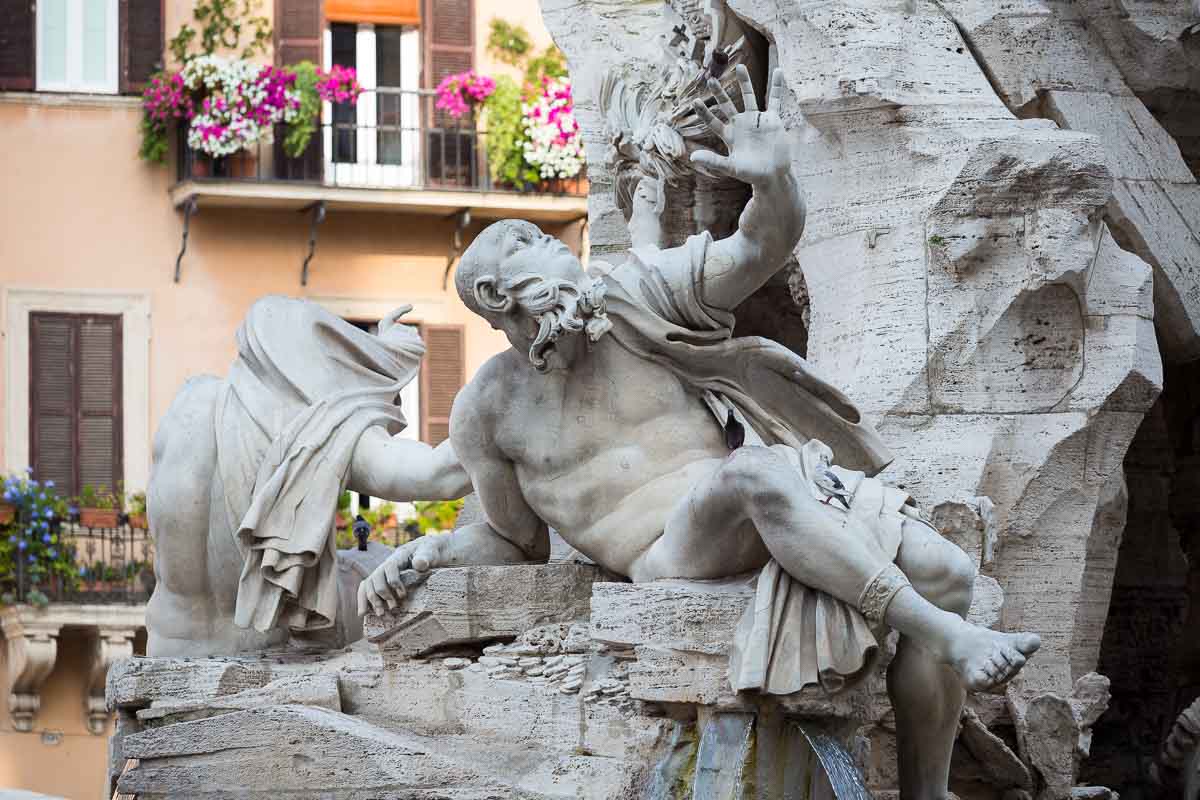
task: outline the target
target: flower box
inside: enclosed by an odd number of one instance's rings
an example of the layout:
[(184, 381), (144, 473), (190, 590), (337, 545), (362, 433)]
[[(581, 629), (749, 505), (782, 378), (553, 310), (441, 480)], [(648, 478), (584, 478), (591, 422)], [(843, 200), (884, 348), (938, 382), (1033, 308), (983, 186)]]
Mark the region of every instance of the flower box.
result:
[(12, 522), (15, 517), (16, 507), (7, 503), (0, 503), (0, 526)]
[(88, 508), (80, 508), (80, 524), (85, 527), (94, 528), (113, 528), (117, 527), (119, 519), (119, 511), (116, 509), (110, 509)]
[(146, 514), (142, 513), (137, 514), (129, 514), (129, 524), (132, 528), (144, 530), (148, 530), (148, 522)]

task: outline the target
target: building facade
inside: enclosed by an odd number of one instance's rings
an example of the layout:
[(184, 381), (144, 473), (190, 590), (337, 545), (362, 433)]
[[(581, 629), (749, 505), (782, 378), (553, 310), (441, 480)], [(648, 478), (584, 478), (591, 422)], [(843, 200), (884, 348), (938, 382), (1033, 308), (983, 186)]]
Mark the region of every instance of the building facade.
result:
[[(507, 342), (461, 304), (449, 279), (454, 260), (488, 222), (509, 216), (532, 220), (582, 254), (586, 247), (586, 190), (560, 182), (519, 192), (492, 179), (481, 129), (434, 109), (431, 90), (445, 75), (473, 68), (484, 74), (520, 73), (488, 52), (489, 24), (495, 17), (527, 29), (535, 49), (550, 45), (535, 0), (280, 0), (257, 8), (272, 30), (262, 62), (353, 66), (365, 91), (355, 106), (325, 104), (318, 133), (301, 158), (288, 158), (275, 142), (218, 163), (201, 159), (175, 139), (164, 165), (138, 159), (142, 86), (164, 59), (164, 44), (194, 14), (191, 0), (47, 0), (37, 4), (5, 2), (0, 19), (0, 323), (5, 345), (0, 350), (0, 463), (9, 475), (27, 470), (73, 497), (90, 485), (143, 491), (149, 478), (152, 434), (182, 383), (194, 374), (223, 374), (233, 359), (237, 326), (255, 299), (274, 293), (308, 298), (358, 325), (369, 326), (400, 305), (412, 305), (404, 320), (419, 327), (429, 349), (420, 374), (404, 398), (411, 435), (434, 443), (446, 437), (450, 402), (466, 378)], [(104, 796), (107, 718), (94, 703), (108, 662), (143, 646), (141, 611), (146, 586), (127, 571), (122, 591), (52, 597), (45, 608), (13, 601), (1, 612), (8, 653), (1, 674), (14, 713), (0, 715), (0, 788), (22, 788), (78, 799)], [(98, 539), (101, 557), (147, 562), (148, 537), (122, 520), (101, 535), (66, 524), (64, 531)]]

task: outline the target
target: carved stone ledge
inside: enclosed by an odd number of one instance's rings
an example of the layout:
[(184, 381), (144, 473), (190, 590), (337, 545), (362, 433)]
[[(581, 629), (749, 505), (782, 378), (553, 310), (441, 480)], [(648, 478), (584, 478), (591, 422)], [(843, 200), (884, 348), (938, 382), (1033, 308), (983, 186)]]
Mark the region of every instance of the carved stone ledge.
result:
[(89, 731), (99, 736), (105, 733), (108, 716), (104, 699), (105, 676), (110, 665), (118, 658), (132, 655), (134, 638), (138, 629), (144, 626), (144, 606), (52, 604), (44, 609), (23, 605), (0, 610), (0, 634), (5, 639), (10, 680), (8, 706), (13, 725), (17, 731), (28, 732), (33, 730), (41, 702), (40, 691), (56, 664), (59, 634), (64, 626), (93, 631), (92, 652), (88, 678), (89, 689), (84, 702), (85, 717)]
[(34, 720), (40, 708), (40, 689), (54, 667), (57, 654), (57, 641), (60, 625), (53, 622), (38, 622), (22, 619), (19, 609), (9, 609), (0, 618), (0, 627), (3, 631), (7, 644), (7, 660), (11, 682), (9, 693), (9, 710), (15, 730), (23, 732), (32, 731)]
[(85, 711), (89, 733), (99, 736), (105, 734), (109, 717), (105, 696), (106, 679), (109, 668), (116, 660), (133, 656), (133, 642), (136, 632), (133, 628), (116, 628), (100, 627), (95, 637), (91, 642), (92, 649), (89, 673), (89, 689), (85, 701)]

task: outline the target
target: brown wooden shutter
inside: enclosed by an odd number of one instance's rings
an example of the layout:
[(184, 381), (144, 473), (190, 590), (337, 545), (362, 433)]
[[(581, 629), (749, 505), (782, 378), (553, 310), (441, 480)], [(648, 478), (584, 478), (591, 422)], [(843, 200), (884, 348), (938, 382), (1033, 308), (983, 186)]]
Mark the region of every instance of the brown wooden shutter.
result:
[(120, 0), (120, 91), (124, 94), (140, 94), (151, 75), (163, 67), (164, 32), (162, 0)]
[(0, 90), (34, 90), (35, 57), (34, 0), (0, 0)]
[(435, 88), (446, 75), (465, 71), (474, 67), (474, 0), (423, 0), (422, 17), (424, 48), (423, 74), (425, 88)]
[(465, 338), (463, 325), (432, 325), (426, 324), (421, 326), (422, 337), (427, 348), (420, 370), (421, 428), (421, 440), (436, 446), (449, 437), (449, 419), (454, 398), (465, 382)]
[(33, 313), (30, 317), (30, 438), (31, 465), (38, 480), (54, 480), (58, 491), (68, 497), (78, 494), (76, 474), (76, 445), (77, 395), (75, 390), (76, 336), (77, 322), (72, 315)]
[(75, 497), (85, 485), (114, 489), (122, 479), (122, 430), (121, 317), (112, 315), (80, 315), (36, 312), (30, 315), (30, 413), (31, 463), (39, 480), (54, 480), (60, 494)]
[(275, 60), (277, 65), (290, 65), (307, 60), (321, 67), (321, 52), (323, 33), (323, 9), (321, 0), (275, 0)]
[(114, 490), (123, 479), (122, 460), (121, 357), (122, 351), (121, 320), (119, 316), (88, 315), (80, 317), (78, 339), (78, 375), (77, 384), (79, 397), (78, 448), (78, 470), (80, 486), (104, 486)]

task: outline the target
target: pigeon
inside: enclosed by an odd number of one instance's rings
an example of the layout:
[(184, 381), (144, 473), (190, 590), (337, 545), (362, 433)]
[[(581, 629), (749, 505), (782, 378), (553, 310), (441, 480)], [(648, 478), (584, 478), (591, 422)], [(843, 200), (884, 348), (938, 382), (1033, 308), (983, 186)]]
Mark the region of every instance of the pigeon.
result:
[(823, 501), (827, 506), (834, 499), (838, 500), (846, 509), (850, 509), (849, 497), (850, 493), (835, 473), (826, 467), (820, 465), (815, 473), (813, 482), (821, 491), (827, 495), (827, 499)]
[(732, 451), (742, 447), (745, 441), (745, 429), (741, 422), (737, 420), (732, 409), (728, 413), (728, 417), (724, 427), (725, 438), (727, 448)]

